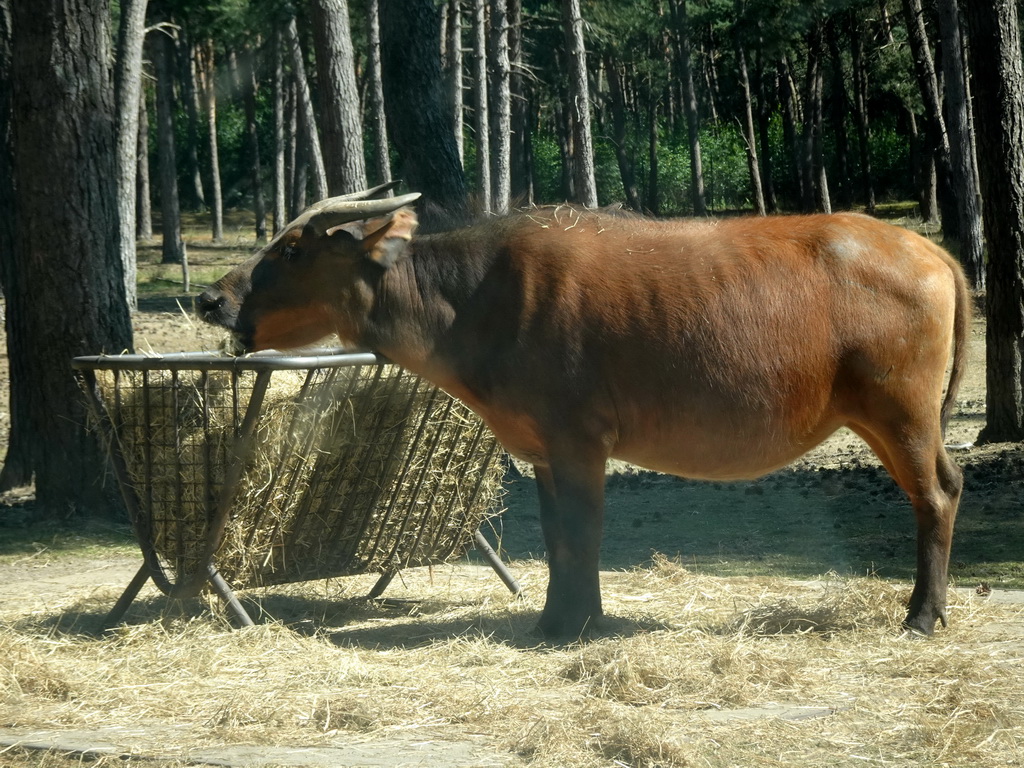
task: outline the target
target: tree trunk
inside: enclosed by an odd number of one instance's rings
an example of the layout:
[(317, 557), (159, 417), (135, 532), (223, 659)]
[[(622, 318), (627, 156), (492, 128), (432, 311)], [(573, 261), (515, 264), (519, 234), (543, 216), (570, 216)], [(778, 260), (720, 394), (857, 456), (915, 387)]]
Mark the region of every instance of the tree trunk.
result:
[(316, 126), (316, 121), (298, 34), (297, 23), (293, 15), (285, 27), (285, 44), (288, 48), (296, 99), (296, 109), (299, 116), (298, 122), (302, 144), (302, 153), (311, 171), (314, 197), (318, 200), (328, 197), (328, 185), (323, 156)]
[(944, 236), (954, 243), (960, 240), (957, 192), (951, 182), (950, 144), (942, 109), (940, 90), (925, 26), (921, 0), (902, 0), (908, 37), (915, 64), (915, 71), (925, 108), (925, 133), (935, 157), (937, 184), (937, 197), (941, 212), (941, 222)]
[[(717, 105), (721, 100), (721, 96), (715, 62), (715, 51), (705, 51), (703, 45), (698, 44), (697, 49), (700, 55), (698, 57), (702, 64), (702, 76), (705, 87), (705, 94), (708, 116), (708, 121), (712, 124), (717, 124), (719, 120), (719, 110)], [(691, 60), (693, 56), (693, 51), (691, 47)]]
[(382, 72), (389, 133), (402, 165), (402, 172), (410, 187), (423, 193), (425, 201), (417, 207), (423, 231), (460, 223), (468, 219), (466, 182), (456, 146), (441, 67), (439, 38), (440, 30), (439, 11), (434, 0), (380, 0)]
[[(447, 88), (449, 108), (451, 112), (457, 149), (460, 162), (464, 163), (463, 70), (462, 35), (462, 13), (460, 0), (448, 0), (446, 23), (446, 53), (444, 68)], [(371, 0), (375, 8), (379, 0)]]
[(555, 135), (559, 150), (559, 160), (561, 199), (570, 200), (575, 197), (571, 158), (572, 152), (572, 135), (569, 116), (566, 105), (568, 100), (566, 87), (563, 82), (559, 82), (558, 89), (558, 96), (553, 107), (555, 128)]
[(88, 511), (109, 513), (113, 499), (103, 485), (106, 462), (94, 436), (84, 429), (85, 415), (82, 399), (69, 370), (69, 360), (76, 355), (121, 352), (132, 347), (132, 330), (125, 296), (123, 266), (118, 248), (120, 233), (118, 222), (116, 132), (112, 82), (106, 53), (110, 42), (110, 2), (95, 0), (88, 3), (63, 0), (14, 0), (12, 8), (11, 106), (13, 147), (14, 241), (5, 283), (12, 379), (27, 384), (12, 388), (12, 397), (27, 397), (27, 403), (12, 402), (12, 413), (27, 415), (26, 431), (32, 435), (31, 460), (35, 474), (37, 504), (42, 513), (54, 519)]
[[(369, 98), (368, 110), (374, 147), (374, 171), (377, 184), (388, 182), (392, 179), (381, 69), (379, 0), (369, 0), (367, 8), (368, 40), (368, 58)], [(459, 54), (460, 65), (459, 88), (459, 123), (458, 134), (460, 163), (462, 158), (461, 129), (461, 48)]]
[(513, 199), (524, 205), (529, 205), (533, 203), (531, 152), (531, 120), (530, 99), (527, 89), (523, 56), (523, 31), (522, 0), (508, 0), (509, 32), (509, 52), (511, 72), (510, 81), (510, 91), (512, 115), (510, 159), (511, 165), (511, 194)]
[(200, 210), (206, 207), (206, 196), (200, 167), (198, 151), (200, 140), (199, 98), (198, 94), (195, 51), (184, 30), (179, 29), (175, 51), (181, 94), (181, 101), (184, 107), (187, 120), (186, 127), (184, 154), (184, 162), (189, 183), (185, 187), (185, 207), (190, 210)]
[(598, 203), (594, 163), (594, 155), (591, 130), (589, 89), (580, 0), (562, 0), (562, 19), (566, 42), (566, 50), (568, 62), (568, 107), (573, 137), (573, 152), (571, 156), (576, 200), (586, 207), (596, 207)]
[(945, 113), (949, 138), (950, 160), (950, 178), (957, 202), (959, 242), (958, 255), (973, 286), (978, 289), (985, 288), (980, 194), (976, 184), (975, 161), (968, 115), (968, 101), (960, 32), (959, 12), (957, 0), (937, 0), (941, 37), (941, 60), (945, 97)]
[(180, 209), (178, 192), (174, 128), (174, 102), (173, 79), (174, 41), (164, 32), (157, 32), (151, 40), (157, 90), (157, 145), (160, 188), (162, 248), (162, 263), (185, 264), (185, 248), (181, 233)]
[(691, 195), (694, 216), (706, 216), (708, 212), (705, 196), (702, 156), (699, 134), (699, 119), (698, 106), (692, 68), (690, 33), (686, 0), (678, 0), (673, 3), (677, 33), (683, 91), (683, 110), (686, 118), (689, 144), (691, 185)]
[(970, 62), (973, 75), (974, 108), (982, 192), (984, 228), (988, 246), (986, 305), (987, 334), (986, 347), (987, 422), (979, 437), (979, 442), (1024, 441), (1024, 358), (1024, 217), (1024, 83), (1017, 9), (1015, 0), (967, 3), (965, 10), (970, 32)]
[(658, 215), (660, 211), (659, 186), (658, 140), (657, 107), (657, 99), (652, 90), (648, 98), (648, 153), (649, 173), (647, 195), (647, 208), (654, 215)]
[(869, 214), (874, 213), (876, 202), (872, 174), (871, 151), (870, 147), (871, 137), (868, 109), (868, 89), (867, 66), (865, 59), (863, 37), (866, 33), (863, 25), (853, 21), (850, 28), (853, 80), (853, 110), (857, 131), (859, 147), (861, 184), (864, 205)]
[(283, 42), (280, 30), (275, 28), (271, 40), (273, 64), (273, 125), (274, 147), (273, 200), (272, 228), (275, 235), (287, 225), (287, 194), (286, 161), (287, 145), (285, 131), (285, 82), (283, 62)]
[(640, 212), (642, 208), (636, 181), (636, 174), (632, 158), (626, 146), (627, 134), (626, 108), (620, 74), (610, 52), (606, 51), (604, 57), (605, 69), (608, 79), (610, 103), (612, 118), (612, 138), (627, 204), (635, 211)]
[(757, 126), (760, 151), (760, 172), (767, 213), (776, 213), (778, 209), (773, 176), (774, 165), (771, 141), (771, 120), (775, 107), (774, 100), (771, 95), (776, 91), (768, 73), (770, 69), (765, 66), (765, 58), (763, 48), (763, 41), (759, 40), (757, 76), (758, 89), (757, 112)]
[[(670, 0), (667, 15), (664, 0), (652, 0), (652, 11), (658, 27), (649, 36), (650, 51), (649, 55), (652, 62), (656, 61), (668, 76), (672, 78), (672, 70), (678, 58), (678, 46), (673, 33), (673, 13)], [(670, 80), (663, 85), (660, 100), (661, 111), (665, 119), (665, 129), (668, 136), (675, 135), (675, 122), (674, 85)], [(624, 57), (623, 64), (636, 63), (636, 56)]]
[(510, 70), (508, 36), (508, 17), (506, 0), (490, 0), (490, 55), (491, 97), (490, 101), (492, 162), (492, 203), (496, 213), (507, 213), (511, 203), (511, 135)]
[(822, 137), (823, 87), (823, 75), (821, 70), (823, 29), (821, 22), (816, 22), (808, 37), (808, 55), (805, 84), (803, 140), (803, 152), (801, 166), (804, 176), (802, 185), (803, 195), (802, 205), (805, 212), (819, 211), (831, 214), (830, 199), (825, 169)]
[(136, 237), (140, 240), (149, 241), (153, 239), (150, 177), (149, 168), (149, 115), (146, 95), (144, 91), (139, 102), (139, 109), (136, 158)]
[(147, 0), (122, 0), (114, 75), (115, 96), (118, 203), (120, 230), (120, 253), (124, 268), (126, 300), (130, 311), (137, 310), (136, 202), (136, 179), (139, 107), (141, 88), (142, 58)]
[(833, 139), (835, 147), (835, 162), (834, 166), (836, 173), (835, 184), (837, 204), (840, 209), (850, 209), (853, 203), (849, 165), (849, 143), (846, 122), (850, 107), (846, 91), (846, 78), (843, 68), (843, 59), (839, 41), (838, 22), (831, 18), (826, 24), (826, 35), (831, 63), (831, 119), (833, 130)]
[(815, 201), (817, 209), (824, 213), (831, 214), (832, 210), (830, 191), (825, 161), (823, 130), (823, 74), (819, 68), (816, 80), (814, 142), (813, 154), (814, 158), (815, 188)]
[(799, 166), (803, 175), (801, 182), (802, 197), (801, 202), (801, 210), (806, 213), (814, 212), (816, 207), (815, 160), (814, 156), (815, 140), (815, 110), (818, 105), (815, 99), (817, 75), (817, 63), (812, 55), (808, 55), (808, 60), (804, 96), (805, 109), (804, 114), (804, 121), (801, 132), (801, 153)]
[[(7, 452), (0, 478), (0, 492), (31, 484), (33, 472), (33, 449), (34, 439), (28, 407), (32, 397), (33, 384), (24, 378), (23, 366), (11, 366), (9, 386), (9, 426)], [(0, 0), (0, 178), (13, 179), (12, 111), (13, 85), (12, 58), (12, 36), (10, 10), (10, 0)], [(14, 252), (14, 237), (15, 198), (13, 184), (0, 184), (0, 285), (5, 295), (10, 295), (18, 286)], [(7, 335), (7, 354), (12, 361), (19, 356), (17, 329), (12, 329), (13, 316), (7, 306), (3, 314)]]
[(246, 139), (249, 158), (252, 189), (252, 199), (255, 221), (255, 234), (257, 242), (261, 243), (267, 241), (266, 210), (263, 191), (262, 167), (257, 120), (257, 81), (255, 56), (251, 48), (247, 48), (244, 53), (242, 70), (241, 74), (244, 78), (243, 86), (246, 121)]
[(347, 0), (313, 0), (313, 26), (319, 88), (323, 147), (329, 194), (336, 195), (362, 190), (366, 187), (366, 174), (363, 147), (360, 102), (356, 80)]
[(881, 35), (884, 45), (891, 45), (895, 43), (892, 31), (893, 23), (888, 11), (888, 0), (877, 0), (879, 26), (881, 31)]
[(489, 105), (487, 93), (486, 38), (486, 0), (474, 0), (473, 31), (473, 41), (474, 115), (475, 149), (476, 153), (476, 180), (478, 203), (483, 212), (490, 212), (493, 207), (493, 200), (491, 170), (489, 159), (491, 154), (490, 146)]
[(736, 43), (737, 65), (740, 89), (744, 105), (744, 113), (743, 130), (749, 175), (750, 175), (754, 210), (759, 215), (766, 215), (766, 207), (757, 152), (757, 140), (754, 123), (752, 99), (745, 53), (743, 47), (743, 41), (737, 37)]
[(931, 151), (929, 142), (922, 136), (918, 128), (916, 116), (908, 105), (907, 110), (910, 129), (910, 151), (912, 176), (915, 182), (922, 221), (928, 224), (938, 224), (939, 218), (937, 195), (937, 183), (934, 153)]
[[(291, 160), (290, 187), (290, 202), (289, 219), (295, 219), (307, 206), (307, 188), (309, 184), (310, 168), (310, 156), (313, 145), (309, 141), (310, 135), (316, 136), (315, 130), (306, 126), (307, 115), (305, 110), (301, 108), (299, 93), (302, 87), (293, 74), (290, 91), (292, 109), (290, 124), (289, 143)], [(320, 180), (326, 185), (326, 178)]]
[(208, 201), (211, 211), (212, 237), (213, 243), (221, 243), (223, 239), (223, 209), (217, 128), (216, 68), (213, 41), (209, 39), (196, 48), (199, 89), (201, 101), (207, 124), (207, 130), (211, 187)]
[(791, 71), (787, 60), (784, 58), (779, 61), (778, 73), (779, 97), (782, 115), (784, 144), (790, 154), (793, 174), (792, 178), (794, 194), (797, 201), (802, 207), (805, 196), (804, 189), (805, 177), (803, 170), (803, 157), (802, 144), (797, 127), (801, 120), (799, 105), (796, 98), (796, 92), (791, 75)]

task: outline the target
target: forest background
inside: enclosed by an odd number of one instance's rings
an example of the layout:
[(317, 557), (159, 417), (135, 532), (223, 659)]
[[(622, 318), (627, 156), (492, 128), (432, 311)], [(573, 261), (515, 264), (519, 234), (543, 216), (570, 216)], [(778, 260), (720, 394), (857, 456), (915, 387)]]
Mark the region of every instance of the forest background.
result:
[(224, 238), (225, 209), (251, 210), (254, 238), (263, 241), (311, 202), (396, 178), (425, 195), (419, 213), (424, 229), (441, 229), (524, 205), (577, 201), (585, 205), (620, 205), (651, 215), (715, 216), (855, 209), (882, 216), (911, 210), (964, 265), (988, 319), (987, 422), (981, 440), (1024, 439), (1022, 229), (1024, 225), (1024, 108), (1017, 3), (1003, 0), (959, 4), (954, 0), (646, 0), (302, 0), (0, 0), (0, 180), (0, 260), (11, 371), (10, 440), (0, 488), (35, 482), (40, 511), (57, 517), (108, 505), (95, 481), (102, 458), (79, 426), (85, 422), (67, 363), (74, 355), (132, 349), (130, 314), (136, 304), (136, 244), (161, 233), (163, 261), (189, 266), (181, 229), (182, 211), (208, 210), (215, 244)]

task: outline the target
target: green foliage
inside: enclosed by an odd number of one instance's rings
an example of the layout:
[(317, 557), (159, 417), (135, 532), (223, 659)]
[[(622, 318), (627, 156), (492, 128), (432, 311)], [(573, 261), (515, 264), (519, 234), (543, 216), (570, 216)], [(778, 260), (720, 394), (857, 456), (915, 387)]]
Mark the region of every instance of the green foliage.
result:
[(477, 167), (478, 153), (472, 130), (468, 126), (464, 125), (463, 148), (463, 166), (466, 179), (473, 184), (477, 178)]
[[(542, 134), (534, 137), (533, 142), (533, 148), (535, 164), (535, 189), (538, 203), (548, 203), (564, 200), (566, 196), (562, 186), (561, 158), (557, 141), (551, 134)], [(599, 187), (599, 196), (603, 193)]]
[(872, 155), (872, 173), (878, 188), (883, 191), (883, 199), (897, 200), (902, 199), (913, 199), (915, 195), (910, 146), (907, 136), (898, 131), (894, 120), (879, 120), (874, 126), (871, 143)]
[[(773, 185), (784, 209), (798, 206), (798, 189), (793, 148), (784, 144), (777, 78), (779, 63), (785, 61), (798, 92), (805, 87), (808, 39), (815, 25), (827, 24), (837, 36), (844, 77), (850, 74), (852, 36), (862, 36), (869, 85), (873, 179), (879, 198), (914, 197), (908, 114), (923, 111), (904, 30), (896, 6), (883, 18), (877, 0), (688, 0), (686, 8), (701, 126), (700, 136), (708, 207), (715, 212), (751, 209), (751, 188), (741, 124), (744, 106), (737, 73), (737, 45), (745, 54), (755, 100), (766, 99)], [(595, 117), (593, 138), (599, 203), (624, 202), (625, 192), (612, 138), (609, 84), (604, 62), (611, 60), (622, 71), (626, 105), (625, 154), (633, 165), (640, 198), (645, 202), (650, 189), (650, 103), (657, 103), (657, 210), (666, 216), (692, 213), (689, 147), (682, 113), (678, 47), (681, 18), (677, 3), (623, 3), (619, 0), (582, 0)], [(252, 185), (243, 96), (231, 83), (227, 60), (247, 48), (255, 51), (258, 64), (257, 124), (265, 186), (270, 186), (272, 140), (271, 32), (304, 6), (289, 0), (171, 0), (164, 7), (192, 41), (214, 39), (218, 64), (218, 136), (222, 186), (227, 206), (251, 205)], [(565, 100), (564, 36), (559, 1), (524, 0), (523, 47), (533, 124), (531, 131), (534, 184), (538, 202), (559, 202), (568, 196), (557, 135), (567, 131), (560, 106)], [(833, 62), (827, 52), (823, 61), (825, 94), (824, 137), (826, 167), (834, 179), (836, 152), (830, 106)], [(365, 63), (365, 5), (350, 2), (352, 32), (361, 76)], [(852, 188), (859, 194), (860, 160), (852, 115), (846, 119), (850, 150), (847, 160)], [(183, 157), (190, 138), (183, 98), (178, 101), (177, 130), (181, 184), (186, 182)], [(307, 14), (299, 12), (299, 26), (311, 79), (317, 78)], [(195, 142), (201, 168), (209, 168), (208, 141), (201, 115)], [(467, 129), (465, 167), (467, 179), (475, 179), (476, 149)], [(464, 7), (464, 47), (468, 46), (470, 18)], [(368, 130), (363, 138), (367, 155), (372, 148)]]
[(250, 11), (251, 0), (163, 0), (163, 7), (170, 16), (184, 25), (196, 39), (213, 38), (222, 44), (238, 44), (248, 36), (247, 17)]
[[(750, 183), (742, 137), (737, 127), (719, 124), (703, 130), (701, 137), (708, 206), (718, 212), (750, 208)], [(689, 149), (686, 142), (678, 137), (663, 137), (658, 144), (658, 172), (659, 212), (664, 215), (687, 215), (692, 213)], [(549, 133), (534, 138), (537, 198), (539, 203), (558, 203), (567, 197), (561, 187), (561, 161), (556, 137)], [(612, 141), (605, 137), (597, 137), (595, 141), (595, 175), (597, 180), (599, 205), (625, 203), (625, 195)], [(631, 142), (630, 148), (637, 163), (637, 183), (643, 197), (649, 183), (650, 171), (646, 146)]]
[(744, 140), (739, 129), (735, 124), (720, 123), (701, 133), (701, 144), (707, 202), (710, 209), (716, 211), (741, 208), (751, 209), (751, 185), (746, 157)]
[(619, 170), (614, 148), (610, 140), (602, 137), (595, 137), (594, 143), (595, 165), (595, 177), (597, 185), (599, 205), (608, 205), (619, 202), (624, 201), (625, 197), (621, 175)]
[[(251, 165), (246, 134), (246, 118), (243, 106), (238, 101), (226, 101), (218, 110), (217, 132), (218, 136), (218, 154), (221, 159), (221, 172), (225, 206), (232, 207), (248, 204), (251, 199), (251, 194), (243, 194), (243, 187), (247, 193), (251, 183)], [(264, 142), (263, 147), (271, 146)]]
[[(664, 215), (680, 216), (692, 214), (691, 179), (689, 150), (685, 142), (659, 147), (658, 160), (659, 211)], [(645, 168), (645, 176), (649, 179), (650, 168)]]

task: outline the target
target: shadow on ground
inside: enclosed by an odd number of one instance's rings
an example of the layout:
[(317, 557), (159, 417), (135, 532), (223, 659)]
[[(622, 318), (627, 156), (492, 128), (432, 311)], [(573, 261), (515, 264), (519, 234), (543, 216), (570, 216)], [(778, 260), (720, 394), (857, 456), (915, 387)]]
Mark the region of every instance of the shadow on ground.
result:
[[(873, 573), (886, 578), (913, 579), (915, 567), (915, 522), (910, 502), (882, 468), (855, 462), (844, 467), (787, 469), (750, 483), (708, 483), (643, 472), (611, 476), (607, 482), (602, 568), (621, 569), (646, 564), (654, 551), (679, 559), (685, 567), (715, 575), (768, 575), (809, 579), (829, 572), (857, 576)], [(1024, 514), (1020, 513), (1024, 490), (1024, 455), (1008, 450), (980, 457), (962, 456), (965, 490), (958, 517), (951, 564), (951, 577), (963, 583), (986, 581), (1006, 587), (1024, 588)], [(528, 477), (510, 482), (505, 512), (490, 536), (499, 538), (503, 552), (512, 559), (543, 556), (543, 547), (534, 482)]]

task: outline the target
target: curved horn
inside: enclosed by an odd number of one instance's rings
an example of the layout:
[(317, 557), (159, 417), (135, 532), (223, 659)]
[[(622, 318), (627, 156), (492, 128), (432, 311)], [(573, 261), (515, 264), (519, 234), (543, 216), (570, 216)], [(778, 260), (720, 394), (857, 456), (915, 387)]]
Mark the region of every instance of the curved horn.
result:
[(419, 199), (421, 193), (412, 193), (396, 197), (373, 200), (363, 200), (355, 201), (337, 197), (328, 199), (316, 204), (307, 223), (313, 226), (319, 234), (324, 234), (329, 229), (346, 223), (388, 214)]
[(334, 197), (325, 199), (314, 204), (312, 207), (320, 209), (326, 204), (333, 201), (353, 200), (362, 200), (380, 198), (386, 193), (391, 191), (401, 184), (401, 180), (397, 180), (384, 183), (365, 190), (349, 193)]

